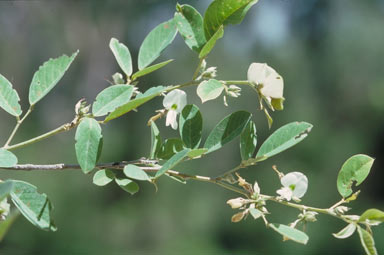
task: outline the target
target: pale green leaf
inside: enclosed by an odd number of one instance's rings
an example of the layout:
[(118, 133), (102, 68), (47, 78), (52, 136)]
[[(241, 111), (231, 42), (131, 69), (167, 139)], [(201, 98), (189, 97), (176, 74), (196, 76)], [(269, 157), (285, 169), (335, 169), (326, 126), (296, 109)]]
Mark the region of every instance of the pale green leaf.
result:
[(13, 182), (11, 181), (3, 181), (5, 182), (0, 182), (0, 201), (1, 201), (7, 197), (8, 197), (9, 193), (12, 191), (13, 187)]
[(305, 233), (301, 231), (286, 225), (273, 223), (270, 223), (268, 226), (286, 238), (288, 238), (288, 239), (302, 244), (306, 244), (308, 242), (309, 238)]
[(139, 70), (143, 69), (153, 62), (153, 61), (159, 57), (161, 52), (170, 44), (171, 44), (175, 37), (177, 33), (176, 22), (172, 19), (160, 24), (156, 27), (147, 35), (142, 44), (139, 50), (138, 59), (138, 66)]
[(208, 149), (202, 148), (198, 148), (200, 149), (195, 149), (191, 150), (188, 154), (188, 157), (192, 159), (194, 158), (198, 158), (202, 156), (204, 154), (208, 152)]
[(149, 158), (152, 159), (158, 158), (157, 157), (158, 153), (161, 151), (162, 141), (160, 134), (160, 132), (157, 126), (154, 121), (152, 122), (151, 123), (151, 149)]
[(252, 216), (255, 220), (262, 216), (263, 214), (261, 211), (255, 208), (249, 208), (249, 211)]
[(305, 138), (306, 138), (308, 134), (311, 130), (313, 126), (311, 124), (304, 122), (293, 122), (283, 126), (278, 129), (271, 135), (267, 138), (261, 146), (256, 156), (257, 157), (266, 159), (275, 155), (295, 145), (300, 142)]
[(161, 95), (161, 93), (167, 90), (167, 88), (163, 86), (156, 86), (158, 87), (153, 87), (149, 89), (144, 93), (137, 96), (133, 99), (127, 103), (117, 108), (106, 117), (104, 121), (107, 122), (111, 120), (119, 117), (123, 115), (145, 103), (149, 101), (155, 97)]
[(11, 152), (7, 150), (0, 148), (0, 167), (12, 167), (16, 165), (18, 160), (17, 161), (17, 157)]
[(115, 57), (117, 62), (126, 75), (129, 76), (132, 74), (132, 62), (131, 55), (128, 48), (124, 44), (119, 42), (116, 38), (112, 38), (110, 42), (109, 46)]
[(340, 239), (344, 239), (349, 237), (355, 232), (356, 228), (356, 224), (351, 223), (337, 233), (333, 233), (333, 236), (336, 238)]
[(201, 82), (198, 86), (197, 89), (197, 95), (199, 96), (203, 103), (207, 101), (215, 99), (220, 96), (223, 90), (224, 90), (224, 86), (220, 81), (213, 79), (209, 79), (211, 80)]
[(134, 80), (142, 76), (146, 75), (155, 71), (165, 66), (173, 61), (173, 59), (171, 59), (166, 61), (146, 67), (143, 69), (138, 71), (132, 75), (132, 80)]
[(168, 159), (169, 159), (178, 152), (184, 149), (184, 145), (182, 141), (178, 138), (168, 138), (170, 139), (166, 139), (162, 145), (161, 149), (157, 155), (158, 158), (167, 160)]
[(353, 183), (356, 182), (356, 186), (360, 185), (364, 181), (368, 175), (373, 164), (374, 159), (366, 155), (359, 154), (353, 156), (346, 161), (341, 168), (338, 175), (337, 182), (337, 187), (340, 194), (342, 196), (345, 198), (349, 196), (353, 193), (352, 188)]
[(105, 89), (98, 94), (92, 108), (93, 115), (97, 117), (102, 116), (114, 111), (117, 108), (129, 102), (133, 93), (133, 86), (129, 85), (114, 85)]
[(138, 192), (139, 191), (139, 187), (137, 183), (129, 179), (125, 179), (117, 178), (115, 180), (118, 185), (125, 191), (131, 194), (132, 195)]
[(14, 116), (19, 116), (23, 113), (22, 112), (19, 102), (20, 99), (18, 94), (16, 90), (14, 89), (13, 89), (12, 85), (5, 77), (0, 74), (0, 107), (4, 109), (5, 111)]
[(199, 54), (199, 58), (201, 59), (206, 57), (211, 51), (215, 45), (217, 41), (218, 40), (223, 37), (224, 33), (224, 31), (223, 26), (220, 26), (220, 27), (214, 34), (207, 42), (201, 50)]
[(179, 122), (179, 126), (180, 136), (186, 147), (194, 149), (198, 147), (201, 141), (202, 130), (203, 122), (202, 116), (199, 109), (196, 105), (186, 105), (183, 109), (180, 115)]
[(241, 134), (240, 139), (240, 148), (241, 156), (242, 160), (247, 160), (252, 157), (255, 151), (257, 143), (256, 125), (253, 121), (249, 121), (247, 125)]
[(219, 149), (225, 144), (229, 142), (242, 133), (242, 132), (251, 118), (251, 113), (244, 111), (239, 111), (229, 115), (219, 122), (214, 128), (209, 135), (205, 143), (204, 148), (208, 148), (208, 153)]
[(87, 173), (91, 171), (95, 168), (96, 163), (102, 136), (101, 133), (101, 127), (95, 119), (89, 118), (84, 118), (81, 122), (77, 129), (75, 138), (76, 142), (75, 146), (77, 159), (80, 165), (83, 172)]
[(10, 194), (11, 199), (14, 204), (25, 218), (29, 220), (32, 224), (44, 230), (51, 230), (55, 232), (56, 228), (51, 217), (52, 206), (46, 194), (42, 194), (38, 193), (36, 187), (28, 183), (22, 181), (18, 181), (14, 180), (13, 188)]
[(188, 148), (181, 151), (180, 151), (171, 157), (168, 161), (164, 163), (160, 170), (156, 172), (155, 178), (158, 178), (166, 172), (181, 162), (188, 154), (191, 150)]
[(114, 172), (111, 170), (107, 169), (103, 169), (96, 172), (93, 177), (93, 183), (98, 186), (104, 186), (108, 184), (114, 180), (115, 176)]
[(200, 13), (193, 7), (189, 5), (185, 4), (183, 5), (177, 5), (177, 11), (174, 18), (177, 25), (177, 28), (182, 37), (189, 48), (199, 53), (201, 49), (206, 43), (206, 39), (204, 33), (203, 19)]
[(257, 3), (257, 0), (215, 0), (210, 4), (205, 13), (204, 18), (204, 27), (205, 35), (207, 39), (211, 38), (214, 34), (219, 28), (220, 26), (230, 24), (238, 24), (242, 21), (250, 7)]
[(369, 209), (364, 212), (360, 217), (359, 222), (363, 222), (368, 221), (373, 222), (371, 221), (378, 222), (384, 222), (384, 212), (380, 210), (373, 208), (374, 209)]
[(361, 243), (367, 255), (376, 255), (378, 254), (376, 249), (374, 240), (371, 234), (367, 231), (360, 227), (357, 228)]
[(126, 165), (124, 168), (124, 174), (129, 178), (137, 180), (146, 181), (150, 181), (150, 178), (147, 173), (137, 166), (132, 164), (130, 165)]
[(29, 99), (30, 105), (34, 105), (53, 89), (63, 76), (77, 55), (78, 51), (69, 56), (64, 55), (55, 59), (51, 59), (44, 63), (34, 75), (30, 86), (29, 95)]

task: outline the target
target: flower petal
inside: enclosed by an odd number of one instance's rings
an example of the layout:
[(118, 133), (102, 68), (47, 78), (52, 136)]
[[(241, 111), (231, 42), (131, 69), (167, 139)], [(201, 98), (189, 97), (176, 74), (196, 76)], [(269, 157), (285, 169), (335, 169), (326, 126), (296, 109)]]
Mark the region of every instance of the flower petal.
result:
[(177, 112), (174, 110), (170, 109), (167, 114), (166, 119), (166, 126), (172, 125), (171, 126), (172, 128), (176, 130), (178, 126), (177, 119)]
[(252, 63), (249, 67), (247, 75), (248, 79), (248, 81), (257, 84), (263, 84), (267, 76), (267, 69), (268, 65), (265, 63)]
[(184, 91), (177, 89), (170, 91), (164, 98), (163, 102), (163, 106), (168, 110), (176, 106), (176, 111), (179, 113), (184, 108), (187, 103), (186, 93)]
[(284, 86), (283, 79), (281, 76), (276, 73), (267, 77), (264, 83), (262, 89), (261, 87), (260, 91), (264, 96), (274, 98), (283, 98), (283, 90)]
[(293, 193), (293, 196), (299, 198), (303, 197), (307, 190), (308, 186), (308, 181), (307, 177), (303, 174), (299, 172), (292, 172), (287, 174), (282, 178), (281, 179), (281, 183), (284, 187), (292, 189)]

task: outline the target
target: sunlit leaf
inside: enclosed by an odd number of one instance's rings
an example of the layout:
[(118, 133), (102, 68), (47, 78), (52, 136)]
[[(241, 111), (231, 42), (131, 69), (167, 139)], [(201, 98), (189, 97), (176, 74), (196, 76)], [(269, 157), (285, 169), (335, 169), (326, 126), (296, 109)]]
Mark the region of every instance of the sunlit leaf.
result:
[(151, 31), (144, 40), (140, 48), (138, 58), (138, 66), (139, 70), (143, 69), (153, 62), (153, 61), (159, 57), (161, 52), (170, 44), (171, 44), (175, 37), (177, 33), (176, 22), (172, 19), (160, 24)]
[(376, 209), (372, 208), (374, 209), (369, 209), (364, 212), (360, 217), (359, 221), (362, 222), (368, 221), (373, 222), (384, 222), (384, 212), (380, 210)]
[(311, 130), (313, 126), (311, 124), (304, 122), (293, 122), (283, 126), (278, 129), (271, 135), (267, 138), (261, 146), (256, 156), (260, 158), (264, 156), (264, 159), (271, 157), (293, 146), (300, 142), (305, 138), (306, 138), (308, 134)]
[(98, 186), (104, 186), (108, 184), (114, 180), (115, 176), (115, 175), (112, 170), (107, 169), (103, 169), (96, 172), (93, 177), (93, 183)]
[(253, 121), (249, 121), (247, 125), (241, 134), (240, 139), (240, 148), (241, 156), (242, 160), (247, 160), (252, 157), (255, 151), (257, 143), (256, 125)]
[(7, 150), (0, 148), (0, 167), (12, 167), (16, 165), (18, 160), (17, 161), (17, 157), (11, 152)]
[(219, 149), (225, 144), (229, 142), (242, 133), (242, 132), (251, 118), (251, 113), (244, 111), (239, 111), (229, 115), (219, 122), (214, 128), (209, 135), (205, 143), (204, 148), (208, 148), (208, 153)]
[(179, 122), (179, 129), (181, 138), (187, 148), (197, 148), (201, 141), (202, 129), (203, 121), (202, 116), (199, 109), (196, 105), (186, 105), (183, 109), (180, 115)]
[(120, 43), (117, 39), (113, 38), (112, 38), (110, 42), (109, 46), (115, 57), (121, 69), (123, 70), (126, 75), (130, 76), (132, 73), (132, 62), (131, 55), (127, 46), (126, 46), (122, 43)]
[(132, 195), (138, 192), (139, 191), (139, 187), (137, 183), (129, 179), (126, 179), (116, 178), (115, 181), (123, 190), (131, 194)]
[(102, 136), (101, 133), (101, 127), (95, 119), (89, 118), (84, 118), (81, 122), (77, 128), (75, 139), (77, 140), (75, 146), (77, 159), (80, 165), (83, 172), (88, 173), (94, 169), (97, 162), (97, 157)]
[(19, 116), (23, 113), (22, 112), (19, 102), (20, 99), (18, 94), (16, 90), (14, 89), (13, 89), (12, 85), (5, 77), (0, 74), (0, 107), (2, 108), (10, 114), (14, 116)]
[(223, 90), (224, 90), (224, 86), (220, 81), (213, 79), (209, 79), (211, 80), (201, 82), (198, 86), (197, 89), (197, 95), (199, 96), (203, 103), (207, 101), (215, 99), (220, 96)]
[(129, 178), (137, 180), (146, 181), (150, 181), (150, 178), (147, 173), (137, 166), (132, 164), (130, 165), (126, 165), (124, 168), (124, 174)]
[(349, 237), (355, 232), (356, 228), (356, 224), (351, 223), (337, 233), (333, 233), (333, 236), (336, 238), (340, 239), (344, 239)]
[(358, 231), (361, 243), (367, 255), (376, 255), (378, 254), (376, 249), (374, 240), (371, 234), (367, 231), (360, 227), (357, 228)]
[(356, 182), (356, 186), (360, 185), (364, 181), (368, 175), (373, 164), (374, 159), (366, 155), (359, 154), (353, 156), (346, 161), (341, 168), (338, 175), (337, 182), (337, 187), (340, 194), (342, 196), (345, 198), (349, 196), (353, 193), (352, 188), (353, 183)]
[(97, 117), (105, 115), (113, 111), (117, 108), (129, 102), (133, 93), (133, 86), (129, 85), (114, 85), (105, 89), (98, 94), (92, 108), (93, 115)]
[(56, 228), (51, 217), (52, 206), (46, 194), (42, 194), (38, 193), (36, 187), (28, 183), (21, 181), (13, 180), (13, 188), (10, 194), (11, 199), (14, 204), (25, 218), (29, 220), (32, 224), (44, 230), (56, 231)]
[(155, 178), (157, 178), (164, 174), (164, 173), (172, 168), (178, 164), (187, 156), (190, 151), (188, 148), (181, 151), (180, 151), (171, 157), (168, 161), (164, 163), (160, 170), (156, 172)]
[(134, 80), (142, 76), (146, 75), (155, 71), (165, 66), (173, 61), (173, 59), (171, 59), (166, 61), (146, 67), (143, 69), (138, 71), (132, 75), (132, 80)]
[(70, 57), (65, 55), (54, 59), (51, 59), (44, 63), (34, 75), (30, 86), (29, 95), (29, 101), (31, 105), (34, 105), (53, 89), (63, 76), (77, 55), (78, 51), (74, 53)]
[(211, 52), (217, 41), (218, 40), (223, 37), (224, 33), (224, 30), (222, 25), (207, 42), (201, 50), (199, 54), (199, 58), (201, 59), (204, 58)]
[(305, 233), (292, 227), (281, 224), (272, 223), (268, 225), (268, 226), (286, 238), (290, 239), (291, 240), (302, 244), (306, 244), (308, 242), (309, 238)]

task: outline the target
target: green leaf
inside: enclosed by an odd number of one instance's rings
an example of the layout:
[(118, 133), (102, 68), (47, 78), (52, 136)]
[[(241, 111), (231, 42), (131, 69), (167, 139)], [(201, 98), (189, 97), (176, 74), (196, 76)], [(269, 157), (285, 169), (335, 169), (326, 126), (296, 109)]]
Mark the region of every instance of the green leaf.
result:
[(160, 132), (157, 126), (154, 121), (152, 122), (151, 123), (151, 149), (149, 158), (152, 159), (158, 158), (157, 157), (158, 153), (161, 151), (162, 141), (160, 134)]
[(16, 212), (7, 216), (7, 217), (4, 221), (0, 221), (0, 242), (2, 241), (10, 228), (19, 215), (19, 214), (20, 213)]
[(222, 25), (217, 31), (207, 42), (201, 50), (199, 56), (200, 59), (205, 58), (211, 51), (215, 45), (218, 39), (222, 38), (224, 34), (224, 30)]
[(119, 42), (116, 38), (112, 38), (110, 42), (109, 46), (115, 57), (120, 67), (128, 77), (132, 74), (132, 62), (131, 55), (128, 48), (124, 44)]
[(249, 208), (249, 211), (252, 216), (255, 220), (262, 216), (263, 214), (261, 211), (255, 208)]
[(162, 145), (161, 149), (157, 155), (158, 158), (167, 160), (168, 159), (169, 159), (178, 152), (184, 149), (184, 145), (182, 141), (178, 138), (169, 138), (171, 139), (166, 139)]
[(306, 244), (307, 243), (309, 238), (305, 233), (301, 231), (286, 225), (273, 223), (270, 223), (268, 226), (286, 238), (290, 239), (291, 240), (302, 244)]
[(167, 87), (161, 86), (156, 86), (158, 87), (153, 87), (147, 90), (145, 93), (137, 95), (134, 99), (123, 105), (117, 108), (112, 112), (105, 118), (104, 122), (107, 122), (111, 120), (119, 117), (123, 115), (145, 103), (149, 101), (155, 97), (161, 95), (161, 93), (167, 90)]
[(115, 175), (113, 171), (108, 169), (103, 169), (96, 172), (93, 177), (93, 183), (98, 186), (104, 186), (108, 184), (114, 180), (115, 179)]
[(16, 156), (11, 152), (7, 150), (0, 148), (0, 167), (12, 167), (16, 165), (18, 161)]
[(102, 136), (101, 133), (101, 127), (95, 119), (89, 118), (84, 118), (81, 122), (77, 129), (75, 137), (76, 141), (75, 147), (77, 159), (80, 165), (83, 172), (88, 173), (94, 169), (97, 161), (97, 157)]
[(4, 109), (5, 111), (14, 116), (19, 116), (23, 113), (22, 112), (19, 102), (20, 99), (16, 90), (14, 89), (13, 89), (12, 85), (5, 77), (0, 74), (0, 107)]
[(70, 57), (65, 55), (55, 59), (51, 59), (44, 63), (34, 75), (30, 86), (29, 95), (29, 99), (30, 105), (35, 105), (39, 101), (54, 88), (54, 87), (60, 80), (68, 69), (71, 64), (77, 55), (78, 51), (74, 53)]
[(198, 158), (200, 157), (208, 151), (208, 149), (202, 148), (198, 149), (194, 149), (192, 150), (188, 153), (188, 157), (192, 159), (194, 158)]
[(249, 121), (247, 125), (241, 134), (240, 139), (240, 148), (241, 156), (242, 160), (247, 160), (252, 157), (255, 151), (257, 143), (256, 125), (253, 121)]
[(171, 44), (175, 37), (177, 33), (176, 22), (172, 19), (160, 24), (151, 31), (144, 40), (139, 50), (138, 59), (138, 66), (139, 70), (143, 69), (153, 62), (153, 61), (159, 57), (161, 52), (170, 44)]
[(184, 184), (188, 183), (187, 182), (184, 178), (177, 176), (170, 175), (166, 173), (165, 175), (178, 182)]
[(117, 108), (129, 102), (133, 93), (133, 86), (129, 85), (114, 85), (105, 89), (97, 95), (96, 100), (93, 105), (92, 111), (94, 116), (98, 117), (103, 116), (113, 111)]
[(191, 150), (188, 148), (181, 151), (180, 151), (171, 157), (168, 161), (164, 163), (161, 169), (156, 173), (155, 178), (159, 178), (162, 175), (167, 171), (175, 166), (181, 162), (188, 154)]
[(261, 146), (256, 156), (260, 158), (264, 156), (264, 160), (277, 154), (295, 145), (307, 137), (308, 134), (311, 130), (313, 126), (311, 124), (304, 122), (292, 122), (281, 127), (268, 137)]
[(349, 196), (353, 193), (352, 188), (353, 182), (356, 181), (356, 186), (360, 185), (364, 181), (368, 175), (372, 166), (374, 159), (366, 155), (360, 154), (353, 156), (346, 161), (339, 172), (337, 180), (337, 187), (340, 194), (342, 196), (345, 198)]
[(0, 182), (0, 201), (1, 201), (7, 197), (8, 197), (8, 196), (12, 190), (13, 188), (13, 182), (11, 181), (6, 181), (4, 182)]
[(364, 212), (360, 217), (359, 222), (366, 222), (367, 220), (371, 222), (384, 222), (384, 212), (380, 210), (376, 209), (372, 208), (374, 209), (369, 209)]
[(132, 80), (134, 80), (142, 76), (146, 75), (155, 71), (165, 66), (174, 60), (172, 59), (153, 65), (149, 66), (143, 69), (138, 71), (132, 75)]
[(337, 233), (333, 233), (333, 236), (336, 238), (340, 239), (344, 239), (349, 237), (355, 232), (356, 228), (356, 224), (352, 223), (351, 223)]
[(378, 254), (376, 249), (375, 246), (374, 240), (372, 236), (369, 232), (365, 230), (360, 227), (357, 228), (359, 234), (361, 243), (367, 255), (376, 255)]
[(126, 165), (124, 168), (124, 174), (129, 178), (137, 180), (146, 181), (150, 181), (150, 178), (145, 171), (144, 171), (140, 168), (135, 165), (131, 165)]
[(215, 99), (220, 96), (222, 92), (224, 89), (224, 85), (220, 82), (219, 81), (214, 79), (209, 79), (211, 80), (201, 82), (198, 86), (197, 89), (197, 95), (199, 96), (203, 103), (207, 101)]
[(117, 178), (115, 180), (118, 185), (125, 191), (133, 195), (139, 191), (139, 187), (137, 183), (129, 179), (125, 179)]
[(225, 144), (229, 142), (242, 133), (242, 132), (251, 118), (251, 113), (244, 111), (238, 111), (227, 116), (216, 125), (209, 135), (205, 143), (204, 148), (208, 148), (208, 153), (219, 149)]
[(195, 8), (191, 6), (186, 4), (182, 5), (177, 5), (177, 11), (174, 18), (179, 32), (183, 38), (188, 47), (193, 50), (199, 53), (201, 49), (206, 43), (206, 39), (204, 33), (203, 19), (201, 15)]
[(199, 109), (196, 105), (186, 105), (183, 109), (180, 115), (179, 122), (179, 129), (181, 138), (187, 148), (197, 148), (201, 142), (202, 128), (203, 123), (202, 116)]
[(13, 180), (13, 188), (10, 194), (11, 199), (14, 204), (25, 218), (29, 220), (32, 224), (44, 230), (56, 231), (57, 229), (54, 224), (51, 215), (52, 206), (46, 194), (42, 194), (38, 193), (36, 187), (26, 182)]
[(257, 0), (215, 0), (210, 4), (205, 13), (204, 18), (204, 27), (205, 35), (207, 39), (211, 38), (220, 26), (230, 24), (237, 24), (241, 23), (247, 12), (253, 5), (257, 3)]

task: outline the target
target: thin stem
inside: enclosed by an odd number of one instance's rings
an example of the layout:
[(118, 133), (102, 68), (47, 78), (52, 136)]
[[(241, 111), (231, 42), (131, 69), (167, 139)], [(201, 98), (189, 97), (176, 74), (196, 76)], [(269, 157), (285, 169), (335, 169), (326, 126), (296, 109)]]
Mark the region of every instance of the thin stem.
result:
[(246, 165), (243, 165), (241, 162), (241, 164), (230, 170), (224, 173), (217, 177), (216, 178), (217, 180), (221, 180), (222, 179), (226, 176), (231, 174), (237, 171), (242, 168), (246, 167)]
[(19, 116), (15, 117), (17, 118), (17, 122), (12, 132), (4, 146), (4, 148), (7, 148), (10, 143), (14, 137), (19, 128), (24, 121), (32, 111), (32, 107), (30, 107), (22, 119), (20, 120)]
[(198, 77), (201, 66), (204, 61), (205, 58), (201, 58), (199, 61), (199, 63), (193, 75), (192, 79), (193, 81), (196, 80), (197, 76)]
[(228, 80), (224, 81), (221, 82), (224, 82), (225, 84), (236, 85), (246, 85), (250, 86), (252, 85), (249, 81), (245, 80)]

